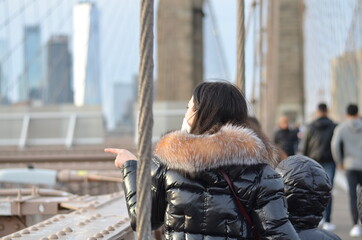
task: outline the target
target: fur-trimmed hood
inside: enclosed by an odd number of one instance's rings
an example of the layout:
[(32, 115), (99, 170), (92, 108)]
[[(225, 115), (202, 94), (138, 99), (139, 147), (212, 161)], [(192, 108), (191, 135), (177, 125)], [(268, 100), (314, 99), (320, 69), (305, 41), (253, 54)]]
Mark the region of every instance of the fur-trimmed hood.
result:
[(277, 163), (278, 159), (277, 151), (274, 146), (270, 144), (266, 147), (262, 140), (258, 137), (254, 131), (248, 128), (229, 125), (225, 125), (216, 134), (195, 135), (180, 131), (171, 132), (160, 139), (155, 148), (155, 156), (170, 169), (182, 170), (191, 173), (199, 172), (204, 170), (218, 168), (218, 167), (236, 165), (254, 165), (264, 163), (270, 164), (274, 167)]

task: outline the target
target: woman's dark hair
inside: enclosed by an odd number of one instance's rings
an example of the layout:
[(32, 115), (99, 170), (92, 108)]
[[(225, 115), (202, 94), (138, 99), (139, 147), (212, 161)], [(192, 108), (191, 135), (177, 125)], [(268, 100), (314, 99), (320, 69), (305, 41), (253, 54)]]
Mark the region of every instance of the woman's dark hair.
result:
[(196, 87), (193, 93), (194, 109), (192, 110), (196, 111), (190, 133), (195, 134), (202, 134), (206, 133), (210, 134), (217, 133), (223, 125), (228, 124), (251, 128), (263, 142), (270, 158), (273, 158), (274, 146), (265, 135), (261, 129), (261, 127), (257, 119), (248, 116), (248, 108), (246, 99), (237, 87), (227, 82), (203, 82)]
[(196, 111), (193, 123), (190, 132), (194, 134), (213, 133), (218, 131), (223, 125), (228, 124), (240, 126), (246, 126), (248, 115), (248, 108), (246, 100), (243, 95), (237, 87), (227, 82), (204, 82), (195, 87), (193, 94), (194, 110)]

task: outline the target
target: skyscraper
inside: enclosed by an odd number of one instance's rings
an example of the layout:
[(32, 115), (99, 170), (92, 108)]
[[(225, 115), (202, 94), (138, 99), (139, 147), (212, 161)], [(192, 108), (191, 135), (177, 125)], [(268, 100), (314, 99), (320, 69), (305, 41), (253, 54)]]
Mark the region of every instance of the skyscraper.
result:
[(73, 10), (73, 68), (74, 104), (80, 106), (94, 104), (101, 104), (100, 78), (99, 59), (99, 40), (98, 17), (98, 11), (95, 4), (90, 2), (83, 2), (76, 5)]
[(70, 54), (68, 48), (68, 37), (61, 35), (59, 36), (53, 36), (47, 44), (47, 82), (45, 98), (45, 103), (50, 104), (71, 103), (73, 99), (71, 88), (71, 61)]
[(42, 94), (42, 61), (41, 34), (39, 25), (32, 26), (26, 26), (24, 30), (24, 71), (24, 76), (20, 84), (19, 95), (19, 100), (24, 101), (40, 99)]

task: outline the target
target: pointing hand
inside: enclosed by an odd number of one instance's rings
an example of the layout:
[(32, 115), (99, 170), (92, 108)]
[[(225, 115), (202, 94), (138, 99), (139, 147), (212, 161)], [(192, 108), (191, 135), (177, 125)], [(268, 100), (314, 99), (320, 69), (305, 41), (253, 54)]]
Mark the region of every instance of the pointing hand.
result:
[(129, 160), (137, 160), (137, 157), (129, 151), (125, 149), (110, 148), (106, 148), (105, 150), (104, 148), (104, 152), (112, 153), (117, 155), (115, 161), (115, 166), (119, 168), (121, 168), (126, 161)]

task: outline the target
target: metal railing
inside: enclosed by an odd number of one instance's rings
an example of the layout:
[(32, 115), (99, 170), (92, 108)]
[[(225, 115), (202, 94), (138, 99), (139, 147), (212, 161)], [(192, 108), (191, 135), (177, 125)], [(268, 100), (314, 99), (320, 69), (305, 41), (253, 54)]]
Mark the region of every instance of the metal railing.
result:
[(14, 113), (0, 114), (0, 146), (18, 146), (19, 149), (23, 149), (27, 146), (42, 145), (65, 145), (68, 149), (74, 145), (95, 144), (103, 143), (104, 140), (103, 119), (101, 112), (88, 112), (84, 113), (68, 112), (37, 112), (35, 113)]

